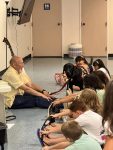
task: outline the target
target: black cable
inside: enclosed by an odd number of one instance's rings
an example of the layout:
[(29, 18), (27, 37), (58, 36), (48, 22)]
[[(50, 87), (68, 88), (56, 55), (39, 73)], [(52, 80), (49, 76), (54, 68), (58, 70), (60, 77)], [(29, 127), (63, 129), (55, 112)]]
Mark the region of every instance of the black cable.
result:
[(11, 121), (16, 119), (16, 116), (14, 115), (8, 115), (10, 116), (6, 116), (6, 121)]

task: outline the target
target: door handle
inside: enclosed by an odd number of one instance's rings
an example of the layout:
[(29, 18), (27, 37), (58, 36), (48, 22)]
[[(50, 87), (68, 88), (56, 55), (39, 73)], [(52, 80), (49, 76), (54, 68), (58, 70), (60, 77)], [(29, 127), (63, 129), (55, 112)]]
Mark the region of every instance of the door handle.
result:
[(58, 22), (57, 26), (58, 25), (59, 26), (63, 24), (59, 22)]
[(85, 26), (85, 22), (81, 22), (81, 26)]

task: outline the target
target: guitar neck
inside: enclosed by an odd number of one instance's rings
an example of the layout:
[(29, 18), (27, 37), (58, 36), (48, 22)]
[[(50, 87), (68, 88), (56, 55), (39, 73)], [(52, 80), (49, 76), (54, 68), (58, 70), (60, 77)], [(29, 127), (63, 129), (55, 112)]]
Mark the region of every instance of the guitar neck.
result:
[(11, 53), (11, 56), (14, 56), (15, 55), (12, 49), (9, 48)]
[(4, 37), (3, 42), (5, 42), (8, 47), (9, 47), (11, 54), (11, 56), (14, 56), (15, 55), (11, 46), (7, 38)]

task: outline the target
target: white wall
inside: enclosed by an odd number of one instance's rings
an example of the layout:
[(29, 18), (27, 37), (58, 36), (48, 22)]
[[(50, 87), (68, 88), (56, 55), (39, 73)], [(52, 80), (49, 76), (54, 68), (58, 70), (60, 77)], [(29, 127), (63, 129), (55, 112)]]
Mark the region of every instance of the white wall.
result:
[[(31, 27), (31, 23), (27, 23), (23, 25), (17, 25), (17, 20), (20, 18), (17, 16), (12, 16), (7, 18), (8, 28), (7, 28), (8, 30), (7, 35), (8, 35), (8, 39), (13, 49), (15, 54), (20, 56), (23, 57), (27, 56), (27, 55), (31, 54), (32, 40)], [(0, 62), (0, 71), (1, 71), (6, 68), (6, 50), (5, 45), (2, 41), (5, 36), (6, 38), (6, 16), (5, 18), (6, 13), (6, 9), (5, 2), (4, 0), (0, 0), (0, 57), (1, 55)], [(11, 0), (8, 5), (8, 7), (14, 6), (12, 7), (16, 8), (20, 8), (18, 9), (21, 10), (22, 6), (24, 0)], [(8, 62), (7, 66), (9, 65), (9, 61), (11, 57), (11, 55), (8, 47), (8, 57), (7, 62)]]
[(6, 65), (6, 59), (5, 61), (6, 56), (5, 45), (2, 41), (3, 41), (3, 37), (5, 36), (5, 23), (6, 25), (5, 20), (5, 5), (4, 0), (0, 0), (0, 71), (4, 69)]
[(69, 53), (68, 52), (68, 46), (72, 43), (80, 43), (80, 0), (62, 0), (62, 55), (65, 54)]
[[(107, 30), (108, 28), (107, 36), (107, 51), (108, 55), (109, 53), (113, 54), (113, 0), (108, 0), (108, 7), (107, 11), (108, 9), (107, 15), (108, 13), (107, 20), (108, 18), (107, 23)], [(108, 60), (107, 62), (107, 66), (111, 74), (113, 75), (113, 66), (112, 68), (113, 64), (113, 57), (112, 60)]]
[[(24, 57), (31, 53), (32, 41), (32, 37), (31, 30), (32, 32), (31, 22), (25, 24), (19, 25), (17, 25), (17, 20), (18, 22), (19, 17), (12, 17), (12, 20), (10, 20), (10, 24), (12, 25), (12, 31), (11, 29), (10, 35), (12, 35), (12, 38), (13, 41), (15, 45), (15, 49), (17, 50), (17, 55), (22, 56), (20, 57)], [(20, 10), (21, 10), (24, 0), (12, 0), (12, 3), (13, 7), (18, 8)], [(13, 33), (13, 36), (12, 34), (11, 33)]]

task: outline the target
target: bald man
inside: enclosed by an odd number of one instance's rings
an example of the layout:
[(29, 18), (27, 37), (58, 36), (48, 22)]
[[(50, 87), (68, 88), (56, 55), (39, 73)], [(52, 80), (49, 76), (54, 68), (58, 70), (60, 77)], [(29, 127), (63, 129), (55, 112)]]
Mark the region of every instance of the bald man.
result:
[(51, 102), (51, 97), (48, 92), (32, 82), (30, 78), (26, 73), (24, 69), (24, 65), (23, 60), (22, 58), (17, 56), (13, 56), (10, 61), (10, 65), (6, 72), (3, 74), (2, 79), (3, 80), (7, 82), (8, 82), (11, 87), (11, 91), (9, 92), (3, 93), (6, 99), (5, 101), (6, 107), (15, 109), (20, 108), (30, 108), (35, 107), (48, 108)]

